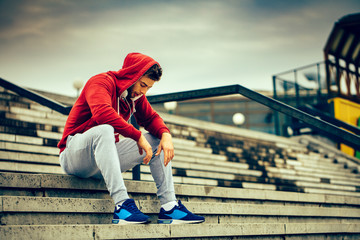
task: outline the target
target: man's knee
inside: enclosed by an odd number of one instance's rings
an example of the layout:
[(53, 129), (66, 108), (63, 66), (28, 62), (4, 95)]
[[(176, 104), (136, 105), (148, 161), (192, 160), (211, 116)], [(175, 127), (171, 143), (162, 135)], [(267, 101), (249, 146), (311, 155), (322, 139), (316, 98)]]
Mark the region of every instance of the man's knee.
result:
[(115, 138), (114, 135), (114, 129), (111, 125), (107, 124), (103, 124), (95, 127), (97, 129), (97, 133), (98, 137), (105, 138), (111, 140), (113, 140)]
[(160, 141), (161, 140), (149, 133), (145, 133), (144, 135), (147, 140), (151, 146), (152, 146), (153, 150), (159, 145)]

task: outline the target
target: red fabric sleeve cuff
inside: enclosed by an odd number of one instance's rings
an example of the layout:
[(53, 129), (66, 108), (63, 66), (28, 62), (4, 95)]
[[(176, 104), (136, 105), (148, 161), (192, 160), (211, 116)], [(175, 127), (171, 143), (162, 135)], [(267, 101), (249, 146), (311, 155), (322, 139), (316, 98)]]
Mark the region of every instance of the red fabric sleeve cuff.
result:
[(141, 136), (141, 134), (142, 134), (140, 130), (135, 129), (129, 137), (133, 139), (134, 141), (138, 142)]
[(158, 134), (158, 138), (161, 139), (163, 133), (166, 133), (164, 132), (171, 134), (169, 130), (167, 128), (163, 128), (159, 130)]

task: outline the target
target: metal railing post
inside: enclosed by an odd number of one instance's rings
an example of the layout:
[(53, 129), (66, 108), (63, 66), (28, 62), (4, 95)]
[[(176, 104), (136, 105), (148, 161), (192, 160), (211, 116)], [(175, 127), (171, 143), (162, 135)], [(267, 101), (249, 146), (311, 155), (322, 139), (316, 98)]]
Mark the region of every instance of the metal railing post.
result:
[(321, 94), (322, 96), (321, 90), (322, 86), (321, 85), (321, 81), (320, 77), (321, 79), (320, 72), (320, 65), (321, 64), (317, 63), (317, 74), (318, 90), (318, 103), (322, 102), (321, 101)]
[(295, 87), (296, 101), (296, 107), (299, 107), (300, 105), (299, 87), (297, 77), (297, 70), (294, 70)]
[[(132, 169), (132, 179), (135, 180), (141, 180), (140, 165), (141, 164), (137, 165)], [(139, 130), (139, 125), (138, 125), (134, 116), (132, 116), (130, 122), (131, 120), (131, 123), (135, 128)]]
[[(276, 135), (280, 135), (279, 117), (279, 115), (278, 111), (273, 111), (274, 113), (274, 123), (275, 133)], [(273, 95), (274, 99), (277, 99), (277, 95), (276, 82), (276, 76), (271, 77), (273, 78)]]

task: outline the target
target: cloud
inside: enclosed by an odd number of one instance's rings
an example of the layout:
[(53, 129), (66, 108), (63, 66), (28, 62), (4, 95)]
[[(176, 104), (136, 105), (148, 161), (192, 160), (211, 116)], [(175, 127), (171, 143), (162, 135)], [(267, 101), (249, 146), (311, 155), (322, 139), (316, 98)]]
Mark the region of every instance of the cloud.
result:
[(108, 70), (117, 70), (122, 64), (123, 59), (128, 52), (136, 51), (143, 52), (156, 58), (164, 68), (164, 79), (154, 91), (163, 92), (240, 83), (252, 88), (271, 87), (271, 74), (314, 62), (322, 59), (322, 48), (335, 21), (360, 5), (359, 1), (279, 1), (254, 1), (250, 0), (232, 1), (73, 1), (38, 0), (23, 1), (0, 0), (0, 72), (1, 76), (25, 85), (46, 90), (68, 93), (75, 92), (72, 88), (72, 81), (77, 78), (88, 79), (91, 75)]

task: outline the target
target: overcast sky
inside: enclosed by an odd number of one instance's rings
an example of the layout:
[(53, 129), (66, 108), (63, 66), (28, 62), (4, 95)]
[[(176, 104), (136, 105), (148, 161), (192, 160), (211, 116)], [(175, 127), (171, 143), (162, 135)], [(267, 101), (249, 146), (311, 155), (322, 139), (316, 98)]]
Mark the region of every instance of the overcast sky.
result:
[(120, 69), (127, 52), (140, 52), (151, 56), (160, 63), (164, 71), (163, 77), (148, 94), (155, 94), (237, 84), (256, 90), (272, 90), (271, 75), (323, 60), (323, 48), (335, 21), (348, 14), (360, 11), (360, 0), (240, 0), (204, 1), (191, 0), (168, 1), (76, 0), (0, 0), (0, 77), (22, 86), (73, 96), (77, 95), (72, 85), (75, 80), (87, 81), (90, 77), (98, 73)]

